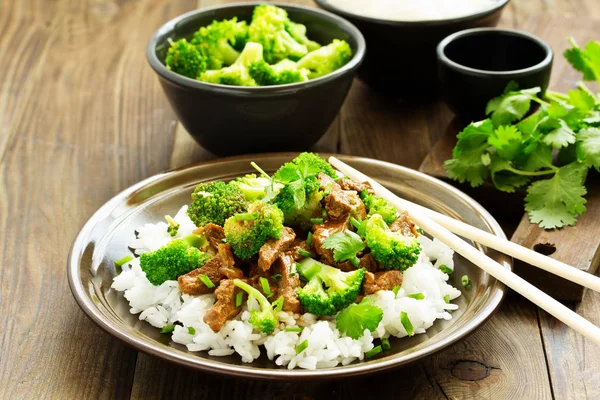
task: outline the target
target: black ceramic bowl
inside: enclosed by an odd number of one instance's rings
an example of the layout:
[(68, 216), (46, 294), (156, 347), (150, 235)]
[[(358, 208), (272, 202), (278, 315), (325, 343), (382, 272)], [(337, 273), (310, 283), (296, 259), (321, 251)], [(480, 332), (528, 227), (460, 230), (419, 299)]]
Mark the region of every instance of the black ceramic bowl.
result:
[(553, 53), (551, 47), (540, 39), (528, 33), (505, 29), (482, 28), (462, 31), (446, 37), (438, 46), (439, 75), (445, 100), (454, 113), (465, 121), (483, 119), (487, 102), (502, 93), (509, 82), (514, 81), (523, 89), (540, 86), (543, 94), (548, 86), (552, 67)]
[(374, 89), (392, 93), (402, 96), (434, 97), (439, 91), (439, 85), (437, 80), (436, 47), (441, 40), (452, 33), (470, 28), (496, 26), (503, 8), (509, 0), (499, 0), (489, 9), (463, 17), (444, 20), (416, 21), (396, 21), (377, 19), (349, 13), (329, 4), (327, 0), (315, 0), (320, 7), (344, 17), (357, 26), (364, 36), (368, 49), (364, 62), (358, 72), (358, 77)]
[(346, 40), (352, 49), (353, 57), (346, 65), (330, 74), (306, 82), (268, 87), (239, 87), (207, 83), (185, 77), (168, 70), (163, 63), (169, 46), (167, 39), (190, 38), (198, 28), (209, 24), (214, 20), (228, 19), (237, 16), (239, 20), (250, 21), (253, 9), (260, 2), (231, 4), (201, 9), (187, 13), (168, 22), (152, 35), (147, 48), (147, 57), (151, 66), (157, 73), (165, 93), (182, 124), (198, 143), (213, 153), (220, 155), (307, 149), (325, 133), (337, 114), (351, 86), (354, 75), (365, 54), (365, 42), (363, 36), (352, 24), (337, 16), (317, 9), (285, 4), (271, 3), (285, 9), (293, 21), (306, 25), (309, 38), (322, 43), (330, 43), (334, 38)]

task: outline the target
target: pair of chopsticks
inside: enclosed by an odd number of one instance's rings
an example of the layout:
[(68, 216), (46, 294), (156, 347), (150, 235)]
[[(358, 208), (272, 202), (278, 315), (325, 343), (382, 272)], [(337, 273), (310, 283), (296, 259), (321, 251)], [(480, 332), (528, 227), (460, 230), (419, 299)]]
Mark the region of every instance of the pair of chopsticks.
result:
[(584, 272), (566, 264), (464, 223), (398, 197), (379, 183), (334, 157), (330, 157), (328, 162), (348, 177), (357, 182), (369, 182), (377, 195), (389, 201), (399, 209), (407, 212), (412, 220), (422, 229), (500, 281), (581, 334), (600, 344), (600, 328), (590, 322), (484, 254), (456, 235), (458, 235), (499, 251), (586, 287), (600, 292), (600, 278)]

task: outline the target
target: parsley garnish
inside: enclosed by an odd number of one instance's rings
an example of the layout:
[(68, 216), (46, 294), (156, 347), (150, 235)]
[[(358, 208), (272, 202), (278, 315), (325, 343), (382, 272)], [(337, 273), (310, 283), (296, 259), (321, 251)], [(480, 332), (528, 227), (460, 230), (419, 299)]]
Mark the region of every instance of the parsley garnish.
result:
[(378, 307), (372, 304), (372, 300), (368, 298), (364, 298), (360, 304), (353, 304), (340, 312), (336, 318), (336, 326), (339, 331), (354, 339), (358, 339), (363, 336), (365, 328), (373, 332), (382, 320), (383, 316), (383, 311)]
[(335, 233), (324, 240), (322, 247), (324, 248), (333, 250), (334, 261), (337, 262), (348, 260), (356, 267), (359, 265), (360, 261), (357, 256), (357, 253), (363, 250), (366, 246), (365, 244), (359, 235), (349, 230), (344, 230), (346, 231)]

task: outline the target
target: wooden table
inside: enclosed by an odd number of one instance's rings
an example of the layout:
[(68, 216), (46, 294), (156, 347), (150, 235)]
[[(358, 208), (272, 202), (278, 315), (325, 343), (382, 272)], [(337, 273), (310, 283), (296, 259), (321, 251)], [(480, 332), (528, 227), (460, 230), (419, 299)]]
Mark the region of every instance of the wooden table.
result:
[[(5, 398), (209, 398), (352, 399), (356, 398), (491, 399), (569, 399), (600, 398), (600, 349), (515, 294), (510, 294), (498, 313), (469, 338), (421, 362), (369, 378), (313, 383), (271, 383), (220, 377), (181, 368), (137, 352), (97, 328), (78, 308), (68, 288), (65, 266), (68, 249), (79, 229), (97, 208), (122, 189), (163, 170), (213, 158), (192, 141), (178, 125), (155, 76), (145, 61), (144, 47), (152, 31), (175, 15), (219, 1), (109, 0), (0, 0), (0, 230), (1, 290), (0, 299), (0, 394)], [(443, 104), (417, 105), (377, 96), (357, 80), (336, 122), (314, 149), (371, 157), (417, 168), (434, 142), (443, 134), (452, 116)], [(600, 3), (596, 0), (512, 0), (502, 16), (501, 26), (527, 30), (550, 42), (556, 53), (551, 87), (560, 91), (572, 87), (578, 76), (559, 56), (571, 34), (581, 43), (593, 38), (600, 39)], [(582, 303), (570, 306), (595, 324), (600, 324), (600, 294), (587, 292)]]

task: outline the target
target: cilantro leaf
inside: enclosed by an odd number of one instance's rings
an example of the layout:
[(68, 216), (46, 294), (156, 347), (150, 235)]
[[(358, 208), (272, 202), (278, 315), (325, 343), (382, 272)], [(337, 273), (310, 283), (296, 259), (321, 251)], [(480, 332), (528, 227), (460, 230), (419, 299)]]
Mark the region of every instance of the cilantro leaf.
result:
[(457, 135), (458, 140), (457, 144), (453, 151), (453, 159), (448, 160), (444, 163), (444, 167), (447, 171), (450, 178), (458, 180), (462, 183), (468, 181), (471, 185), (475, 187), (484, 183), (488, 176), (488, 170), (486, 164), (484, 155), (488, 147), (488, 139), (495, 129), (490, 119), (486, 120), (472, 123)]
[(551, 147), (543, 144), (539, 144), (527, 157), (521, 166), (521, 169), (527, 171), (536, 171), (542, 168), (548, 168), (553, 166), (552, 161), (552, 151)]
[(520, 153), (521, 149), (522, 135), (516, 126), (502, 125), (495, 129), (492, 135), (488, 136), (488, 144), (494, 147), (499, 155), (503, 158), (508, 160), (512, 160)]
[(574, 39), (570, 38), (569, 42), (573, 48), (566, 50), (563, 54), (564, 56), (575, 69), (583, 73), (583, 79), (587, 81), (597, 80), (600, 84), (600, 42), (592, 41), (588, 42), (584, 49), (580, 49)]
[(383, 311), (378, 307), (372, 304), (372, 300), (368, 298), (364, 298), (360, 304), (353, 304), (340, 312), (338, 314), (336, 318), (336, 326), (339, 331), (354, 339), (358, 339), (363, 336), (365, 328), (372, 332), (377, 328), (383, 317)]
[(569, 99), (569, 103), (583, 113), (587, 113), (593, 109), (596, 103), (593, 95), (586, 91), (579, 89), (575, 90), (569, 90), (568, 93)]
[(568, 146), (570, 144), (575, 143), (575, 134), (563, 120), (547, 116), (537, 123), (536, 130), (544, 135), (542, 138), (542, 142), (557, 149)]
[(337, 262), (348, 260), (356, 260), (356, 254), (364, 249), (366, 245), (358, 234), (349, 230), (343, 230), (345, 231), (333, 234), (323, 241), (322, 247), (324, 248), (333, 250), (334, 261)]
[(505, 192), (514, 193), (516, 188), (526, 185), (529, 181), (530, 177), (525, 175), (521, 175), (511, 172), (514, 169), (509, 161), (500, 158), (496, 156), (491, 158), (491, 162), (489, 166), (493, 183), (497, 189)]
[(541, 89), (538, 87), (535, 88), (509, 92), (491, 100), (488, 103), (486, 107), (486, 115), (490, 115), (494, 126), (506, 125), (519, 120), (523, 118), (530, 108), (532, 100)]
[(589, 127), (591, 128), (583, 129), (577, 133), (577, 138), (576, 151), (578, 159), (584, 162), (588, 166), (592, 166), (600, 170), (600, 128)]
[(543, 228), (547, 229), (554, 228), (559, 228), (565, 225), (571, 225), (575, 224), (577, 216), (585, 211), (585, 205), (586, 201), (583, 197), (587, 192), (583, 185), (583, 181), (587, 168), (581, 163), (575, 162), (560, 168), (556, 174), (550, 179), (536, 181), (529, 186), (525, 200), (525, 209), (529, 214), (531, 222), (538, 224)]

